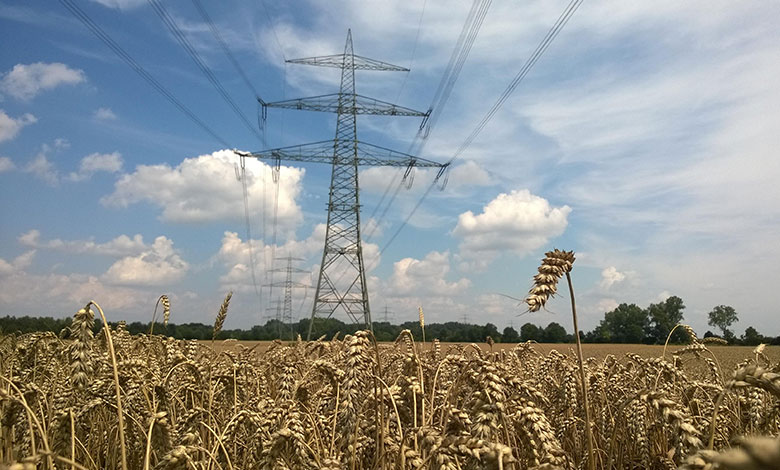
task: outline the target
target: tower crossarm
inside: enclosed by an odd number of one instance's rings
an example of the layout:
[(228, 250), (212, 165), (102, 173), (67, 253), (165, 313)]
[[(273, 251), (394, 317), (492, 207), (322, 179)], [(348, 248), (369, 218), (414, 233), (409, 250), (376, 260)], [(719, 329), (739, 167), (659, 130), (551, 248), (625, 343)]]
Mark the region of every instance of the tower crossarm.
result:
[[(330, 140), (260, 151), (251, 153), (236, 151), (239, 156), (250, 157), (266, 160), (272, 160), (277, 162), (282, 160), (334, 164), (353, 164), (353, 160), (345, 161), (336, 161), (334, 154), (334, 141)], [(445, 168), (447, 165), (371, 144), (357, 141), (357, 164), (363, 166), (417, 167)]]
[[(279, 282), (264, 284), (261, 286), (266, 287), (283, 287), (281, 288), (287, 287), (286, 281), (279, 281)], [(306, 284), (298, 282), (293, 281), (290, 285), (291, 288), (313, 288), (313, 286)]]
[(336, 54), (334, 55), (321, 56), (286, 60), (287, 63), (301, 64), (325, 67), (340, 68), (347, 66), (355, 70), (393, 71), (409, 72), (408, 68), (403, 67), (377, 60), (351, 54), (346, 58), (347, 54)]
[(428, 113), (419, 111), (357, 94), (345, 97), (338, 93), (267, 103), (260, 101), (264, 107), (268, 107), (338, 113), (373, 115), (402, 116), (428, 117)]

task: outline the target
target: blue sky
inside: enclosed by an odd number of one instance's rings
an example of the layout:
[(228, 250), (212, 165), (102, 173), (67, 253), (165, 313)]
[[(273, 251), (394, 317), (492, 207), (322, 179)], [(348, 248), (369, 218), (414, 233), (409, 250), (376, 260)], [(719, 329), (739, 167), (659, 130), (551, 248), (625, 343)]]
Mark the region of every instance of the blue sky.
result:
[[(360, 178), (366, 253), (372, 309), (376, 319), (387, 304), (396, 322), (414, 319), (421, 304), (429, 322), (463, 319), (502, 326), (556, 321), (570, 328), (565, 298), (552, 301), (547, 312), (518, 316), (522, 309), (499, 293), (523, 297), (544, 251), (555, 247), (577, 251), (574, 279), (583, 329), (589, 330), (617, 303), (649, 304), (677, 294), (686, 302), (685, 319), (703, 334), (707, 312), (720, 303), (734, 306), (740, 317), (737, 332), (752, 324), (765, 334), (776, 334), (780, 211), (780, 136), (780, 31), (780, 5), (767, 2), (612, 2), (585, 1), (564, 30), (475, 141), (454, 163), (446, 190), (432, 192), (393, 244), (386, 244), (431, 182), (432, 174), (418, 169), (413, 188), (401, 191), (383, 219), (376, 207), (396, 169), (363, 169)], [(148, 321), (157, 296), (166, 292), (172, 299), (173, 322), (211, 321), (226, 291), (234, 290), (227, 327), (244, 327), (266, 321), (266, 310), (281, 292), (261, 287), (258, 297), (251, 277), (249, 245), (254, 249), (258, 285), (282, 280), (268, 273), (274, 257), (294, 255), (315, 281), (321, 255), (330, 168), (284, 163), (277, 192), (267, 165), (250, 160), (247, 171), (252, 240), (247, 239), (241, 184), (235, 179), (233, 148), (255, 152), (264, 146), (222, 99), (144, 0), (81, 0), (76, 3), (161, 84), (230, 146), (220, 143), (164, 99), (57, 2), (0, 2), (0, 314), (68, 316), (92, 298), (114, 319)], [(311, 1), (283, 2), (202, 2), (256, 90), (267, 102), (337, 92), (339, 71), (283, 63), (285, 59), (342, 52), (347, 29), (352, 28), (355, 53), (411, 68), (408, 73), (357, 72), (357, 92), (423, 111), (430, 105), (470, 7), (470, 2)], [(568, 1), (493, 2), (452, 93), (420, 156), (447, 162), (521, 68)], [(166, 9), (251, 123), (258, 119), (255, 96), (231, 65), (191, 1), (164, 1)], [(335, 115), (269, 109), (265, 135), (271, 147), (331, 139), (335, 129)], [(359, 117), (360, 139), (405, 152), (416, 135), (418, 118)], [(314, 292), (296, 292), (295, 309), (307, 316)]]

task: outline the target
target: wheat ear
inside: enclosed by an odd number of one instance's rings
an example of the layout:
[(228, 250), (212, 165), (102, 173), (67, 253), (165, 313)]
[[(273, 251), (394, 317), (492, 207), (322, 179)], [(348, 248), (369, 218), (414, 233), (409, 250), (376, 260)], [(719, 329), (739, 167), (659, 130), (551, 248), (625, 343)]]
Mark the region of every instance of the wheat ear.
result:
[(215, 321), (212, 340), (212, 345), (218, 334), (222, 329), (225, 321), (229, 305), (233, 293), (231, 290), (226, 296), (221, 305), (217, 315)]

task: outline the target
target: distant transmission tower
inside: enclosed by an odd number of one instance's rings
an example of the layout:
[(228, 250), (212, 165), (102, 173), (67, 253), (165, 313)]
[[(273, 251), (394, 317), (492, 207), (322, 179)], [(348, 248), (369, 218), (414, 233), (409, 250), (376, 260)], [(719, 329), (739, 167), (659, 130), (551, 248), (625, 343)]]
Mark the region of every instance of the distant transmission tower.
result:
[(272, 318), (276, 321), (277, 335), (281, 340), (282, 332), (282, 307), (283, 303), (281, 299), (278, 299), (269, 303), (273, 305), (272, 307), (267, 307), (266, 310), (268, 312), (272, 312), (272, 314), (267, 315), (266, 318)]
[(280, 261), (287, 260), (286, 268), (281, 268), (270, 270), (268, 272), (286, 272), (285, 281), (282, 281), (268, 284), (264, 286), (279, 287), (284, 288), (284, 299), (281, 303), (281, 310), (278, 320), (286, 324), (290, 325), (291, 336), (292, 334), (293, 313), (292, 302), (292, 291), (296, 288), (307, 288), (311, 286), (298, 282), (292, 281), (293, 273), (308, 273), (308, 271), (292, 267), (292, 261), (303, 261), (302, 259), (293, 257), (289, 255), (285, 258), (275, 258)]
[(242, 158), (251, 157), (274, 161), (274, 167), (278, 172), (281, 160), (324, 163), (333, 164), (329, 196), (326, 235), (307, 339), (311, 339), (315, 318), (329, 318), (339, 311), (354, 323), (363, 323), (366, 328), (372, 328), (360, 231), (360, 215), (358, 169), (359, 165), (406, 167), (404, 179), (408, 178), (415, 167), (433, 167), (439, 169), (436, 181), (445, 173), (447, 165), (358, 141), (355, 121), (358, 114), (397, 116), (414, 116), (428, 118), (429, 114), (355, 94), (355, 70), (388, 71), (408, 71), (408, 69), (365, 57), (354, 55), (351, 32), (349, 30), (343, 54), (287, 60), (292, 63), (341, 69), (341, 84), (339, 93), (270, 103), (258, 99), (263, 107), (263, 118), (268, 107), (337, 113), (336, 135), (332, 140), (266, 150), (254, 153), (237, 152)]
[(390, 311), (387, 306), (386, 304), (383, 311), (383, 320), (384, 322), (389, 323), (389, 319), (390, 317), (394, 317), (394, 312)]

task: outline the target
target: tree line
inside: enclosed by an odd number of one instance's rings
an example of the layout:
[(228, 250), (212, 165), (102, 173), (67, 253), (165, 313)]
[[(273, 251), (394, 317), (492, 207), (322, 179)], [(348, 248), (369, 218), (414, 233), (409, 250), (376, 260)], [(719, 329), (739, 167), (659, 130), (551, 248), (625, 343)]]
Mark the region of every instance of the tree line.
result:
[[(664, 301), (642, 308), (634, 304), (621, 304), (613, 310), (605, 313), (599, 325), (590, 332), (579, 332), (583, 342), (598, 343), (629, 343), (664, 344), (675, 325), (683, 322), (685, 305), (680, 297), (672, 296)], [(425, 324), (426, 337), (446, 342), (483, 342), (489, 337), (496, 342), (512, 343), (530, 341), (545, 343), (565, 343), (574, 341), (573, 336), (560, 324), (551, 321), (545, 328), (528, 322), (522, 325), (519, 332), (510, 326), (500, 331), (492, 322), (481, 325), (455, 322)], [(294, 339), (299, 335), (305, 338), (309, 328), (309, 319), (302, 319), (294, 323), (284, 323), (277, 320), (269, 320), (263, 325), (256, 325), (248, 329), (224, 329), (218, 333), (217, 339), (259, 340)], [(738, 319), (737, 313), (731, 306), (719, 305), (709, 313), (709, 325), (721, 330), (719, 336), (733, 344), (756, 345), (761, 343), (780, 344), (780, 337), (765, 337), (750, 325), (739, 338), (730, 328)], [(57, 319), (50, 317), (6, 317), (0, 317), (0, 334), (23, 333), (50, 331), (58, 334), (70, 326), (71, 318)], [(153, 331), (179, 339), (212, 339), (214, 326), (201, 323), (170, 323), (166, 326), (157, 325)], [(373, 322), (374, 333), (378, 341), (391, 341), (397, 338), (402, 330), (409, 329), (417, 339), (422, 337), (421, 325), (415, 320), (396, 325), (386, 322)], [(351, 334), (360, 329), (361, 325), (347, 324), (337, 319), (315, 319), (314, 330), (317, 336), (333, 337), (337, 334)], [(141, 322), (121, 323), (132, 334), (144, 334), (150, 331), (150, 324)], [(673, 343), (686, 343), (688, 339), (684, 330), (677, 328), (669, 339)], [(716, 336), (713, 332), (707, 331), (703, 337)], [(96, 323), (95, 332), (101, 327)], [(113, 328), (120, 324), (112, 323)]]

